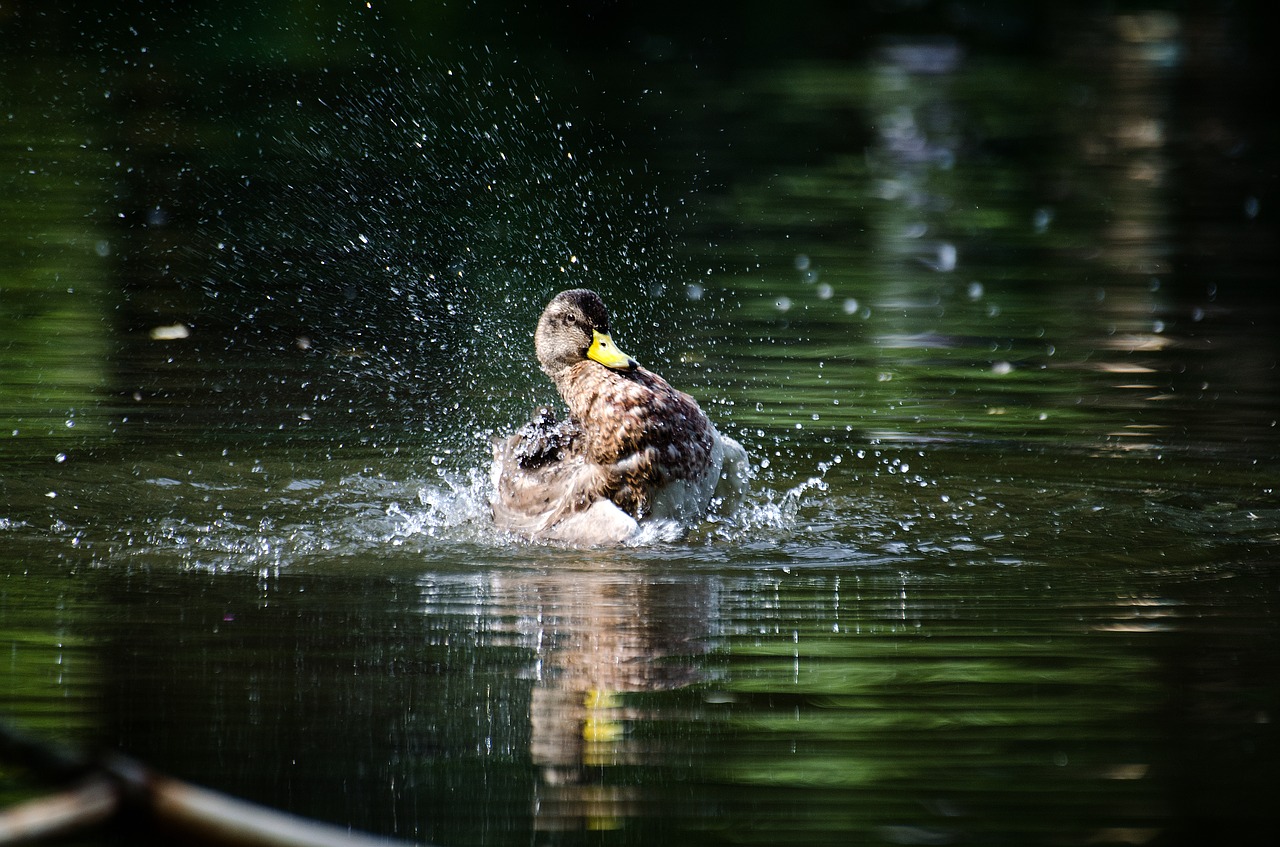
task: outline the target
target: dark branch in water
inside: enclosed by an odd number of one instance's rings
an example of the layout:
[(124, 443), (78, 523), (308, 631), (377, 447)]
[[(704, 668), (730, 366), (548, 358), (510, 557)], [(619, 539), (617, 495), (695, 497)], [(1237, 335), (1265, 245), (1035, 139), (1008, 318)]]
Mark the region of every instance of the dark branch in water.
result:
[(230, 847), (395, 847), (408, 843), (364, 834), (260, 806), (158, 774), (136, 761), (119, 755), (96, 759), (27, 737), (0, 722), (0, 762), (23, 767), (42, 780), (68, 786), (58, 792), (0, 810), (0, 846), (50, 839), (124, 819), (131, 825), (185, 839)]

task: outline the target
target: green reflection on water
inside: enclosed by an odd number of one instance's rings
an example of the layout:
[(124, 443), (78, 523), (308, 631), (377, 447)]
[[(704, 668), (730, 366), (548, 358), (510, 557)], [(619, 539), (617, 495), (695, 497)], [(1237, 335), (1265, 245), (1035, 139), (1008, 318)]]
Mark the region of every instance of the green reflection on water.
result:
[[(0, 146), (14, 163), (0, 197), (0, 573), (0, 638), (8, 652), (5, 709), (50, 735), (104, 739), (188, 778), (342, 823), (455, 843), (514, 843), (600, 831), (637, 843), (769, 842), (1121, 841), (1269, 824), (1265, 777), (1274, 769), (1276, 469), (1274, 302), (1228, 284), (1270, 266), (1201, 238), (1225, 257), (1207, 271), (1182, 254), (1175, 228), (1193, 191), (1171, 189), (1197, 163), (1165, 133), (1172, 77), (1121, 53), (1113, 88), (1091, 68), (1045, 70), (1018, 59), (965, 58), (940, 72), (917, 73), (888, 53), (847, 65), (789, 63), (701, 92), (702, 77), (670, 65), (642, 99), (584, 93), (571, 105), (526, 97), (584, 87), (577, 72), (546, 84), (487, 60), (433, 88), (443, 64), (393, 75), (340, 45), (345, 69), (311, 56), (306, 26), (268, 49), (259, 14), (220, 45), (202, 39), (195, 55), (262, 59), (262, 65), (111, 73), (112, 113), (68, 90), (99, 91), (76, 76), (5, 74)], [(596, 555), (510, 545), (487, 530), (482, 473), (488, 432), (508, 429), (550, 392), (529, 357), (528, 331), (542, 295), (565, 282), (599, 285), (614, 305), (618, 341), (696, 396), (757, 457), (761, 506), (746, 527), (709, 527), (685, 543)], [(448, 168), (402, 158), (413, 108), (435, 122)], [(674, 143), (641, 132), (611, 140), (607, 127), (642, 127), (657, 113)], [(149, 328), (190, 323), (190, 338), (153, 342)], [(552, 164), (591, 150), (590, 168)], [(702, 147), (695, 181), (685, 145)]]
[[(86, 436), (83, 428), (97, 425), (96, 409), (107, 381), (112, 342), (107, 294), (109, 244), (101, 228), (106, 192), (102, 183), (105, 161), (91, 127), (83, 127), (85, 112), (50, 94), (35, 78), (6, 67), (0, 76), (0, 115), (4, 115), (0, 144), (7, 166), (0, 192), (0, 452), (12, 454), (38, 450), (53, 452)], [(36, 439), (43, 445), (35, 448), (13, 443), (18, 439)], [(28, 103), (45, 101), (41, 110), (28, 109)]]

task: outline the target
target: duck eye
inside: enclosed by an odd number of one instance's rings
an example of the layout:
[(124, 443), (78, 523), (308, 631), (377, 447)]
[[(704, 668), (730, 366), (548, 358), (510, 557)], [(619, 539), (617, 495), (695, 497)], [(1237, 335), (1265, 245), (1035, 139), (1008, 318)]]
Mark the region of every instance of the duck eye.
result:
[(576, 321), (575, 317), (571, 314), (566, 314), (563, 319), (566, 326), (570, 326), (575, 325)]

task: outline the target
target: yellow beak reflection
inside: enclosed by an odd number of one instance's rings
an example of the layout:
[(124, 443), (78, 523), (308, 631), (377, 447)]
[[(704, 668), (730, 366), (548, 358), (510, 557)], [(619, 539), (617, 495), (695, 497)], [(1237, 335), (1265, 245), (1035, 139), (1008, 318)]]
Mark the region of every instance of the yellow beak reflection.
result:
[(608, 334), (593, 330), (593, 340), (587, 352), (587, 357), (612, 369), (621, 370), (628, 370), (638, 367), (638, 363), (633, 359), (620, 351), (614, 344), (611, 338)]

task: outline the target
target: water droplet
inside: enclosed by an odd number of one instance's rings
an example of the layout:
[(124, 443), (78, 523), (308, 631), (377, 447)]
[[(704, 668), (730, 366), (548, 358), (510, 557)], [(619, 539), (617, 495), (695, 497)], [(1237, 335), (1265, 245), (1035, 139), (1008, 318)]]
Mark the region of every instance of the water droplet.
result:
[(956, 247), (952, 243), (944, 242), (938, 246), (937, 253), (937, 265), (936, 269), (941, 272), (950, 272), (955, 270), (958, 262), (958, 252)]
[(1033, 228), (1036, 233), (1041, 234), (1045, 232), (1053, 221), (1054, 215), (1054, 211), (1046, 207), (1041, 207), (1036, 209), (1033, 215)]

